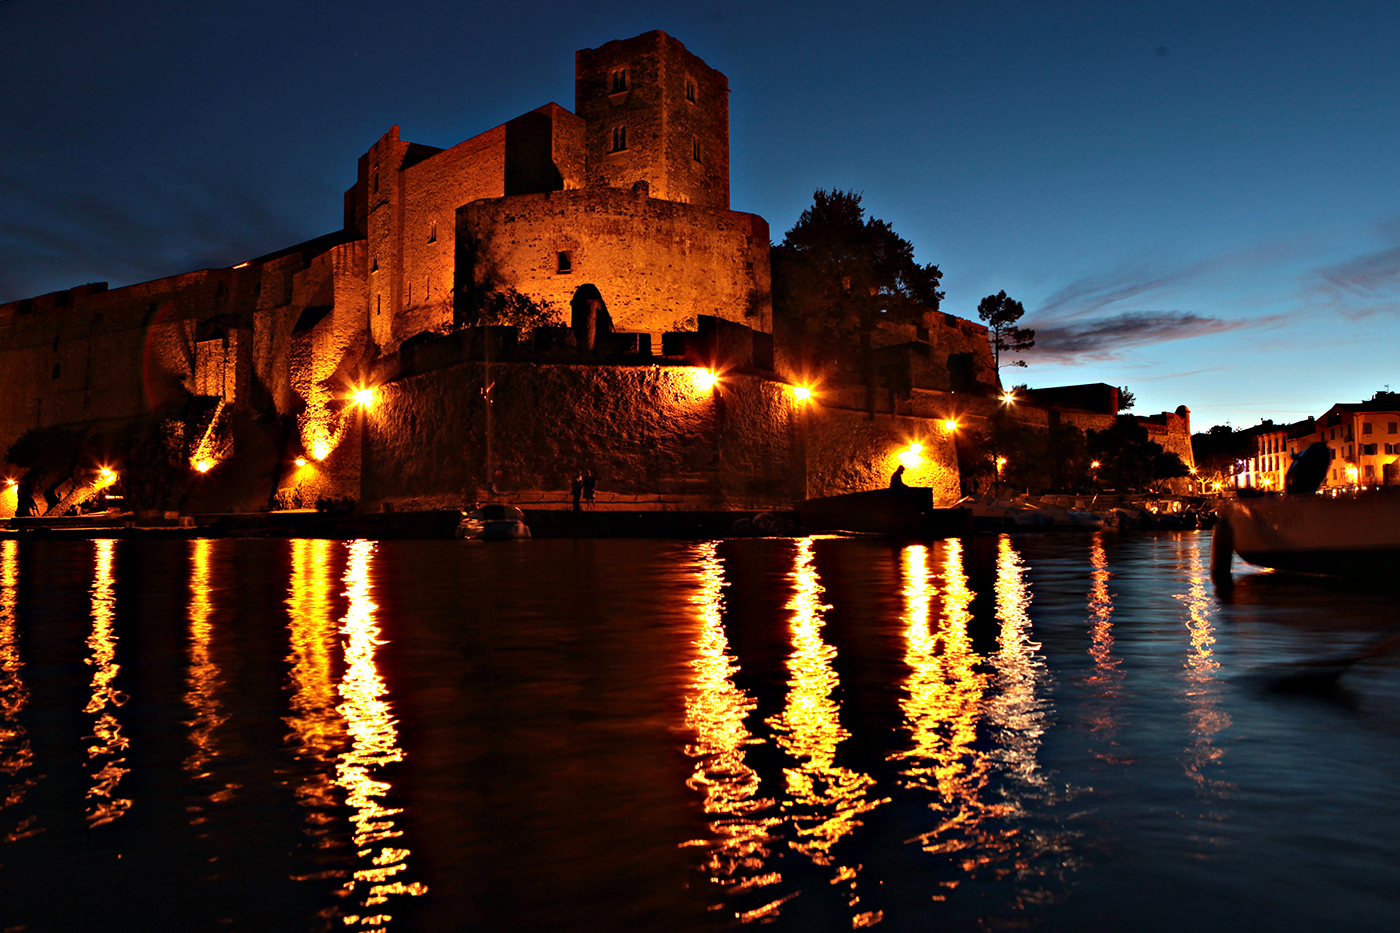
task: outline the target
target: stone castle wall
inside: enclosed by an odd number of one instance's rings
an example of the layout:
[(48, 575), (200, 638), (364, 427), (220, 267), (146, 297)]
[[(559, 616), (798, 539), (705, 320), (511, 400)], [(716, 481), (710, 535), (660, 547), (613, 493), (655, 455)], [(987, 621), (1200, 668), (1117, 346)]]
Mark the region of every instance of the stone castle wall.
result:
[[(728, 78), (686, 50), (683, 44), (658, 30), (626, 40), (615, 40), (598, 48), (581, 50), (576, 55), (575, 111), (586, 123), (588, 185), (629, 189), (638, 181), (647, 182), (654, 197), (724, 210), (729, 208), (729, 147)], [(625, 128), (625, 148), (616, 149), (618, 129)], [(618, 90), (617, 74), (623, 73), (625, 89)]]
[[(558, 307), (567, 322), (571, 296), (580, 284), (591, 283), (600, 289), (616, 330), (660, 333), (695, 328), (697, 315), (715, 315), (767, 333), (772, 330), (771, 281), (768, 260), (768, 225), (756, 215), (709, 209), (648, 197), (643, 190), (589, 189), (477, 201), (458, 210), (458, 234), (461, 251), (459, 281), (494, 282)], [(569, 253), (570, 272), (560, 273), (559, 253)]]

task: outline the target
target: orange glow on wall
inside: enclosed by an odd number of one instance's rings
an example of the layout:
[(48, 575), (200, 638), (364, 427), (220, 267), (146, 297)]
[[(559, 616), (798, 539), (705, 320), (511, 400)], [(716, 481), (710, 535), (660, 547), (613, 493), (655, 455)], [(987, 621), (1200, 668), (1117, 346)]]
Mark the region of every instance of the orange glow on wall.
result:
[(214, 465), (213, 461), (207, 459), (203, 459), (194, 463), (194, 469), (200, 473), (207, 473)]
[(947, 419), (942, 422), (943, 429), (948, 433), (952, 433), (959, 429), (959, 422), (955, 419)]
[(923, 462), (923, 455), (924, 446), (918, 443), (912, 443), (907, 447), (899, 452), (898, 458), (905, 467), (911, 469), (916, 467)]
[(369, 409), (374, 406), (376, 399), (376, 394), (373, 388), (366, 387), (355, 390), (352, 395), (353, 401), (364, 408)]
[(305, 457), (297, 457), (294, 462), (296, 467), (300, 468), (306, 466), (308, 462)]
[(320, 461), (324, 460), (328, 456), (332, 449), (330, 445), (326, 443), (317, 443), (312, 446), (310, 450), (313, 459)]
[(719, 376), (711, 370), (697, 368), (693, 371), (696, 388), (701, 391), (711, 391), (719, 381)]
[(810, 399), (812, 395), (811, 389), (806, 385), (793, 386), (793, 394), (795, 399), (799, 401), (805, 401)]

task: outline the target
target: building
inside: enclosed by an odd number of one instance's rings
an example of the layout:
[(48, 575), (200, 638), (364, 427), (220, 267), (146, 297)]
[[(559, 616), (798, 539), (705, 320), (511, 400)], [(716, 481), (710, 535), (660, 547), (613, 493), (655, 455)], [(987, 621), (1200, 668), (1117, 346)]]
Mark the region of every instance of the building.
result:
[[(891, 339), (889, 410), (874, 411), (839, 384), (800, 406), (773, 339), (767, 223), (729, 207), (728, 79), (663, 32), (656, 31), (577, 52), (574, 111), (551, 102), (446, 150), (409, 141), (393, 126), (360, 158), (344, 200), (343, 229), (247, 261), (116, 289), (97, 283), (0, 305), (0, 450), (16, 449), (24, 462), (7, 466), (13, 500), (0, 513), (63, 509), (107, 467), (120, 469), (131, 506), (194, 511), (255, 510), (342, 495), (374, 508), (455, 505), (479, 495), (548, 498), (583, 464), (600, 473), (600, 489), (673, 508), (679, 503), (768, 507), (803, 497), (882, 485), (902, 450), (921, 449), (922, 481), (946, 500), (958, 492), (952, 439), (939, 429), (950, 409), (949, 357), (957, 356), (985, 382), (986, 333), (949, 315), (930, 314), (926, 326)], [(725, 370), (720, 387), (697, 389), (699, 368)]]

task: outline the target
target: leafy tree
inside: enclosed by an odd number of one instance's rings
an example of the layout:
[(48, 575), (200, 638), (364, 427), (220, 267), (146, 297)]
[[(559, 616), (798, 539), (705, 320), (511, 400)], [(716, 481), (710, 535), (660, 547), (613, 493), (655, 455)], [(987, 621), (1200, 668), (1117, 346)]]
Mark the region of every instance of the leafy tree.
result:
[(1143, 489), (1150, 488), (1164, 480), (1188, 475), (1189, 471), (1179, 455), (1164, 450), (1161, 446), (1150, 440), (1146, 428), (1133, 419), (1124, 417), (1118, 420), (1113, 427), (1103, 431), (1090, 431), (1087, 436), (1088, 448), (1093, 458), (1101, 462), (1099, 477), (1108, 486), (1122, 490)]
[(1135, 404), (1135, 395), (1126, 387), (1120, 387), (1118, 390), (1118, 411), (1127, 411), (1133, 408)]
[[(995, 295), (989, 295), (979, 303), (978, 312), (980, 319), (988, 325), (990, 339), (994, 353), (994, 360), (999, 379), (1001, 352), (1017, 353), (1034, 347), (1034, 330), (1015, 326), (1025, 312), (1022, 304), (1008, 297), (1004, 291), (1000, 291)], [(1027, 365), (1024, 360), (1015, 360), (1007, 364), (1022, 367)]]
[(897, 235), (888, 222), (866, 217), (859, 192), (817, 189), (812, 206), (805, 210), (772, 253), (774, 312), (823, 353), (838, 352), (859, 341), (862, 371), (869, 370), (870, 336), (883, 323), (918, 323), (926, 310), (937, 310), (943, 295), (938, 289), (942, 274), (936, 265), (915, 263), (913, 244)]

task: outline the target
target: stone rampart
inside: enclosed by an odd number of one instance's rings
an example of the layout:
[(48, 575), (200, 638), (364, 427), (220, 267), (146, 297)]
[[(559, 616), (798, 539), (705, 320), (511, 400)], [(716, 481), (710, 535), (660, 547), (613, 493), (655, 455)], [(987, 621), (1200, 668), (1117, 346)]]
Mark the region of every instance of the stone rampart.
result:
[[(651, 333), (657, 347), (664, 332), (696, 329), (698, 315), (720, 316), (763, 332), (771, 332), (772, 318), (767, 224), (756, 215), (703, 208), (647, 197), (646, 193), (603, 188), (485, 200), (469, 204), (458, 211), (459, 265), (456, 281), (514, 289), (538, 301), (549, 301), (567, 318), (572, 296), (581, 283), (597, 285), (617, 330)], [(567, 254), (567, 266), (561, 266), (561, 254)], [(459, 301), (471, 299), (459, 292)]]

